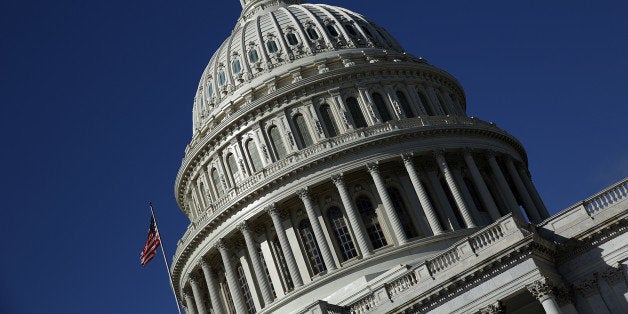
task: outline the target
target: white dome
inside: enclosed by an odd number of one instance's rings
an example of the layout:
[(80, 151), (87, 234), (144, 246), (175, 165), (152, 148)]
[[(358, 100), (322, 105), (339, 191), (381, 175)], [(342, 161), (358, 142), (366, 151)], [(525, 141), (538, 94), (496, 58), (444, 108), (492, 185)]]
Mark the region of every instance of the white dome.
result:
[(243, 12), (231, 36), (226, 39), (212, 57), (201, 78), (195, 98), (193, 124), (195, 133), (207, 121), (212, 119), (224, 111), (231, 101), (241, 97), (270, 79), (293, 73), (297, 69), (312, 62), (340, 58), (340, 53), (372, 53), (391, 52), (402, 53), (403, 49), (387, 31), (359, 14), (343, 8), (321, 4), (306, 4), (301, 1), (248, 1), (242, 0)]

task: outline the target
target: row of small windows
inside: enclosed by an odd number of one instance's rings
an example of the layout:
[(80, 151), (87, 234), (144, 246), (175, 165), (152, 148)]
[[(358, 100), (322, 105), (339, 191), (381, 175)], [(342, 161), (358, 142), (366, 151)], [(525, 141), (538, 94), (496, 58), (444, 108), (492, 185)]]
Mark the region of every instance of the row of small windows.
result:
[[(266, 47), (269, 53), (276, 53), (279, 51), (279, 47), (277, 43), (274, 39), (269, 39), (266, 43)], [(306, 29), (307, 36), (312, 40), (316, 40), (320, 38), (316, 28), (311, 26)], [(255, 63), (259, 61), (259, 56), (257, 51), (255, 48), (251, 48), (248, 52), (248, 58), (251, 63)], [(299, 42), (297, 35), (291, 32), (285, 35), (289, 45), (294, 46), (298, 44)], [(327, 24), (325, 27), (330, 35), (333, 37), (337, 37), (340, 35), (334, 24)], [(232, 69), (234, 74), (239, 74), (242, 70), (240, 59), (237, 59), (232, 62)], [(354, 26), (345, 23), (345, 28), (351, 36), (357, 36), (358, 34)], [(222, 86), (226, 83), (225, 73), (222, 69), (219, 73), (219, 85)], [(362, 29), (369, 37), (372, 37), (371, 33), (367, 28), (363, 26)], [(212, 97), (212, 91), (209, 92), (209, 97)], [(381, 33), (382, 38), (386, 38)]]

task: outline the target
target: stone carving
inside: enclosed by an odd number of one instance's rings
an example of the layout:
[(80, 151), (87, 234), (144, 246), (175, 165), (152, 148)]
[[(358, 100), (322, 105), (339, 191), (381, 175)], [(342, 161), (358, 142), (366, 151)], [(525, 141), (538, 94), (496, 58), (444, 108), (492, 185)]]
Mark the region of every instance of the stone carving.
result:
[(498, 301), (494, 303), (489, 305), (481, 310), (480, 311), (481, 314), (490, 314), (505, 313), (505, 307), (504, 307), (502, 302), (500, 301)]
[(572, 291), (569, 289), (565, 287), (559, 287), (561, 288), (556, 288), (554, 292), (558, 305), (561, 307), (570, 303), (572, 303), (573, 298)]
[(343, 178), (343, 174), (334, 174), (336, 175), (332, 175), (331, 178), (332, 182), (336, 185), (342, 184), (344, 183)]
[(311, 195), (308, 188), (303, 188), (298, 190), (297, 189), (296, 193), (299, 197), (300, 198), (304, 200), (305, 199), (310, 199), (311, 197)]
[(527, 286), (528, 291), (538, 300), (541, 302), (549, 298), (554, 297), (553, 287), (551, 283), (546, 279), (538, 280)]
[(623, 271), (620, 264), (616, 267), (610, 267), (599, 275), (611, 286), (613, 286), (621, 282), (624, 278)]
[(586, 298), (594, 295), (598, 293), (598, 285), (597, 280), (595, 277), (591, 277), (591, 278), (583, 280), (574, 285), (574, 287), (582, 296)]
[(378, 163), (374, 162), (371, 162), (366, 164), (366, 167), (369, 173), (373, 174), (375, 173), (379, 173), (379, 168)]

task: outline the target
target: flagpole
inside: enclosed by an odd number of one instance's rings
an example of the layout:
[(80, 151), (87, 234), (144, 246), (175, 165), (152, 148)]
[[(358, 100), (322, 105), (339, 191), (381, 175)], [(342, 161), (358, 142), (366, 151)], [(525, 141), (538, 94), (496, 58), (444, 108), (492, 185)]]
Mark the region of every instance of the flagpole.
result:
[[(168, 275), (170, 287), (172, 292), (175, 299), (175, 302), (177, 306), (178, 313), (181, 314), (181, 312), (179, 304), (174, 287), (170, 271), (169, 265), (168, 265), (165, 253), (163, 241), (161, 241), (161, 235), (159, 235), (160, 242), (161, 246), (160, 244), (162, 255), (164, 260)], [(155, 216), (152, 204), (153, 203), (149, 201), (149, 206), (153, 220), (155, 221), (155, 227), (158, 233), (159, 234), (159, 230), (156, 217)]]

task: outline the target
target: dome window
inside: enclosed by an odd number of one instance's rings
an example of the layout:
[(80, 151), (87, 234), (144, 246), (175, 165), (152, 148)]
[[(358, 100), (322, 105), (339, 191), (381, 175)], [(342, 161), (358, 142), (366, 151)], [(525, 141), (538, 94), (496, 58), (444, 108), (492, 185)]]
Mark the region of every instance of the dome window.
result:
[(333, 24), (328, 24), (326, 27), (330, 35), (334, 37), (338, 37), (340, 35)]
[(286, 36), (288, 43), (293, 46), (298, 44), (299, 40), (298, 42), (297, 36), (293, 33), (287, 33)]
[(320, 37), (319, 36), (317, 32), (314, 27), (308, 27), (306, 31), (308, 35), (308, 37), (312, 40), (316, 40)]
[(222, 86), (225, 84), (226, 80), (226, 76), (224, 70), (221, 70), (219, 73), (219, 85)]
[(270, 40), (268, 41), (267, 42), (267, 48), (270, 53), (275, 53), (279, 51), (279, 49), (275, 41), (274, 40)]
[(373, 36), (372, 34), (366, 26), (362, 26), (362, 29), (366, 35), (372, 38)]
[(207, 93), (209, 98), (213, 97), (213, 86), (210, 82), (207, 86)]
[(240, 73), (242, 69), (241, 68), (241, 64), (239, 59), (235, 59), (232, 64), (232, 69), (235, 75)]
[(256, 49), (252, 48), (254, 49), (249, 50), (248, 55), (250, 62), (255, 63), (259, 61), (259, 56)]
[(345, 24), (345, 28), (350, 35), (352, 36), (356, 36), (358, 35), (355, 28), (351, 25), (349, 24)]

